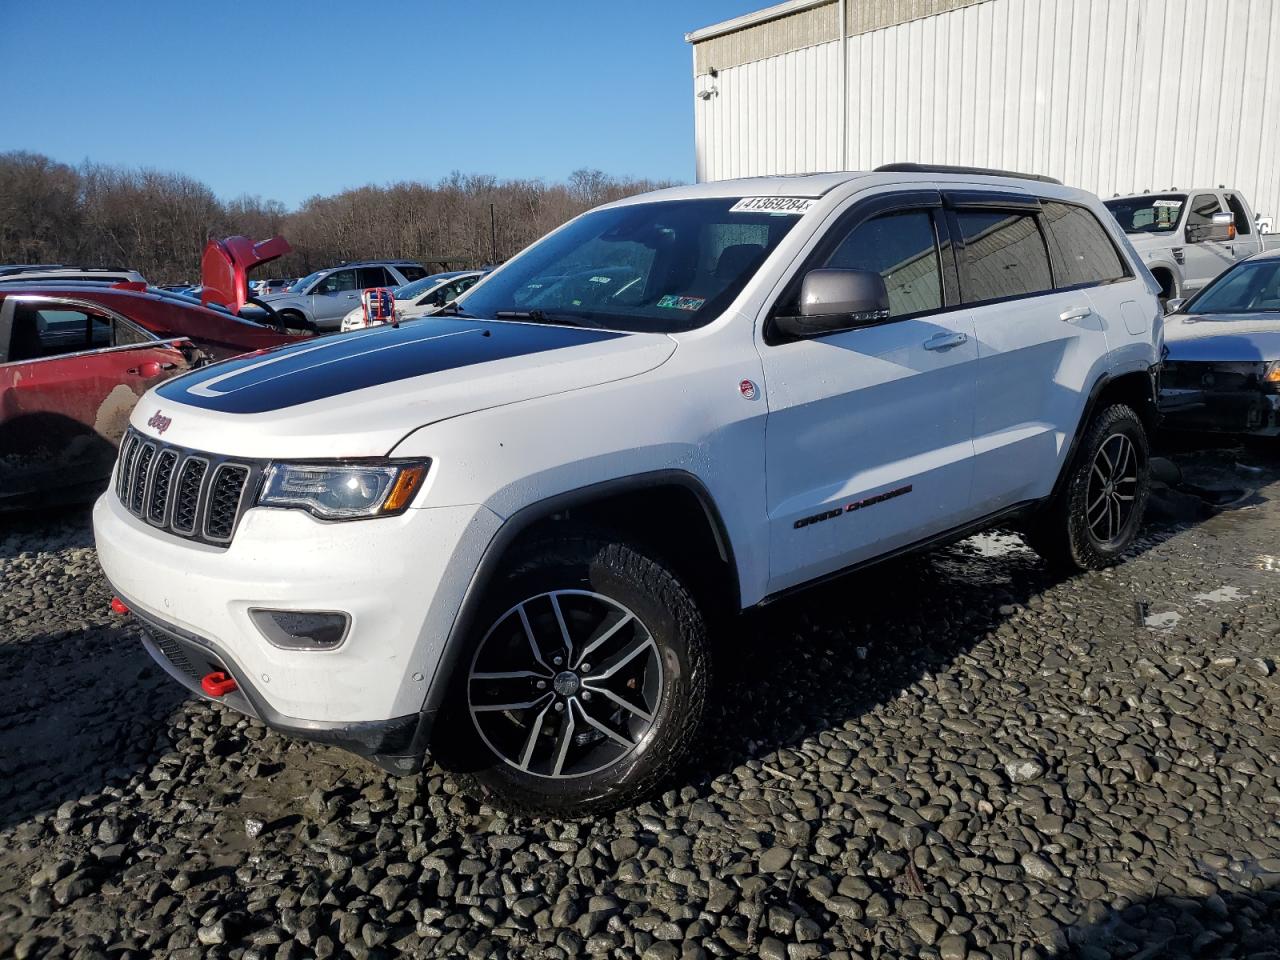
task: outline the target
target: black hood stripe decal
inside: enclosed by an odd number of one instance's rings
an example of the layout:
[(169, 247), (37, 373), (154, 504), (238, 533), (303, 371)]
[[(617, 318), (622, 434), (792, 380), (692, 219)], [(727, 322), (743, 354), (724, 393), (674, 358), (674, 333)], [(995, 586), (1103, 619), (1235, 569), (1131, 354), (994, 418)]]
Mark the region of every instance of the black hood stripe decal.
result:
[(161, 397), (191, 406), (230, 413), (262, 413), (379, 385), (477, 364), (610, 340), (627, 335), (622, 333), (552, 325), (481, 321), (438, 317), (409, 322), (397, 328), (386, 327), (301, 342), (228, 360), (169, 381), (156, 390)]

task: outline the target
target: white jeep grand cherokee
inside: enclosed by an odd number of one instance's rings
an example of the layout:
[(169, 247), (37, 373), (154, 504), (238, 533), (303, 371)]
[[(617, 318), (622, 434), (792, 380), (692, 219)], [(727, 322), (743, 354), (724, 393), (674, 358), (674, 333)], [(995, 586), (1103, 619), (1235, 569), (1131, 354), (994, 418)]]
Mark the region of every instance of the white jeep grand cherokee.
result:
[(1162, 334), (1155, 284), (1097, 198), (1043, 178), (902, 164), (865, 172), (704, 183), (633, 198), (585, 213), (524, 251), (436, 318), (297, 344), (208, 366), (153, 389), (136, 408), (111, 489), (95, 505), (98, 556), (112, 586), (145, 627), (148, 651), (179, 681), (288, 733), (344, 746), (399, 774), (419, 771), (427, 751), (464, 759), (482, 783), (512, 808), (573, 813), (635, 799), (668, 775), (695, 737), (711, 685), (710, 623), (844, 571), (997, 523), (1017, 523), (1048, 559), (1086, 569), (1115, 563), (1135, 539), (1148, 493), (1148, 447)]

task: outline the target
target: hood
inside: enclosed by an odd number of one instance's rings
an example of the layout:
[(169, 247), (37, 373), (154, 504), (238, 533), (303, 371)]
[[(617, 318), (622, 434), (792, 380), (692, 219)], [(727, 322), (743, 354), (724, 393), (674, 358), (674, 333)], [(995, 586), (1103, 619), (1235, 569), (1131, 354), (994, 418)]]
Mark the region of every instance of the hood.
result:
[(474, 411), (580, 389), (642, 374), (662, 364), (677, 348), (674, 339), (660, 334), (635, 334), (540, 324), (433, 317), (395, 328), (386, 326), (310, 340), (225, 361), (169, 381), (147, 394), (135, 410), (132, 424), (148, 436), (157, 433), (147, 420), (167, 424), (163, 440), (209, 452), (250, 457), (350, 457), (386, 455), (406, 434), (423, 426)]
[(238, 315), (249, 298), (248, 273), (254, 268), (291, 252), (292, 248), (282, 235), (257, 243), (244, 236), (232, 236), (220, 241), (209, 238), (202, 259), (202, 280), (201, 299), (203, 303), (215, 302), (228, 308)]
[(1168, 248), (1175, 245), (1176, 233), (1163, 234), (1141, 233), (1126, 233), (1125, 236), (1135, 249), (1142, 251)]
[(1165, 339), (1169, 352), (1168, 359), (1178, 361), (1267, 361), (1280, 359), (1280, 315), (1247, 314), (1214, 314), (1210, 315), (1172, 314), (1164, 318)]

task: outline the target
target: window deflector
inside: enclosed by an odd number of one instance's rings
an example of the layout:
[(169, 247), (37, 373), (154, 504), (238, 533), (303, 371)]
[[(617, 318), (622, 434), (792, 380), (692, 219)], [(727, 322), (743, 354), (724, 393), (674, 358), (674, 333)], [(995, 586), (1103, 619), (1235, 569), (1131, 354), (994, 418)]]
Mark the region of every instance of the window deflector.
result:
[[(865, 222), (882, 215), (917, 210), (928, 212), (942, 208), (942, 196), (938, 190), (923, 186), (922, 188), (879, 193), (853, 201), (825, 231), (788, 279), (766, 314), (763, 335), (764, 344), (772, 346), (794, 341), (777, 329), (776, 317), (798, 298), (800, 286), (806, 273), (823, 265), (850, 233)], [(953, 309), (960, 305), (947, 302), (947, 253), (943, 250), (935, 227), (936, 250), (942, 272), (944, 304), (942, 311)], [(890, 323), (909, 317), (903, 316), (883, 321)]]

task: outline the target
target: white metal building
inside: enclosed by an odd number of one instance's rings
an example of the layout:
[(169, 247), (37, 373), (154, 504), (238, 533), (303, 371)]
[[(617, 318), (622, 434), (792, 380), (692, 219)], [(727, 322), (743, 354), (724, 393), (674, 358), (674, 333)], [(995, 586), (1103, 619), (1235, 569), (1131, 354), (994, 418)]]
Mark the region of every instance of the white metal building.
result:
[(1280, 215), (1280, 0), (790, 0), (766, 9), (686, 35), (693, 48), (698, 180), (872, 167), (894, 161), (975, 165), (1047, 174), (1102, 195), (1222, 184), (1240, 189), (1264, 215)]

